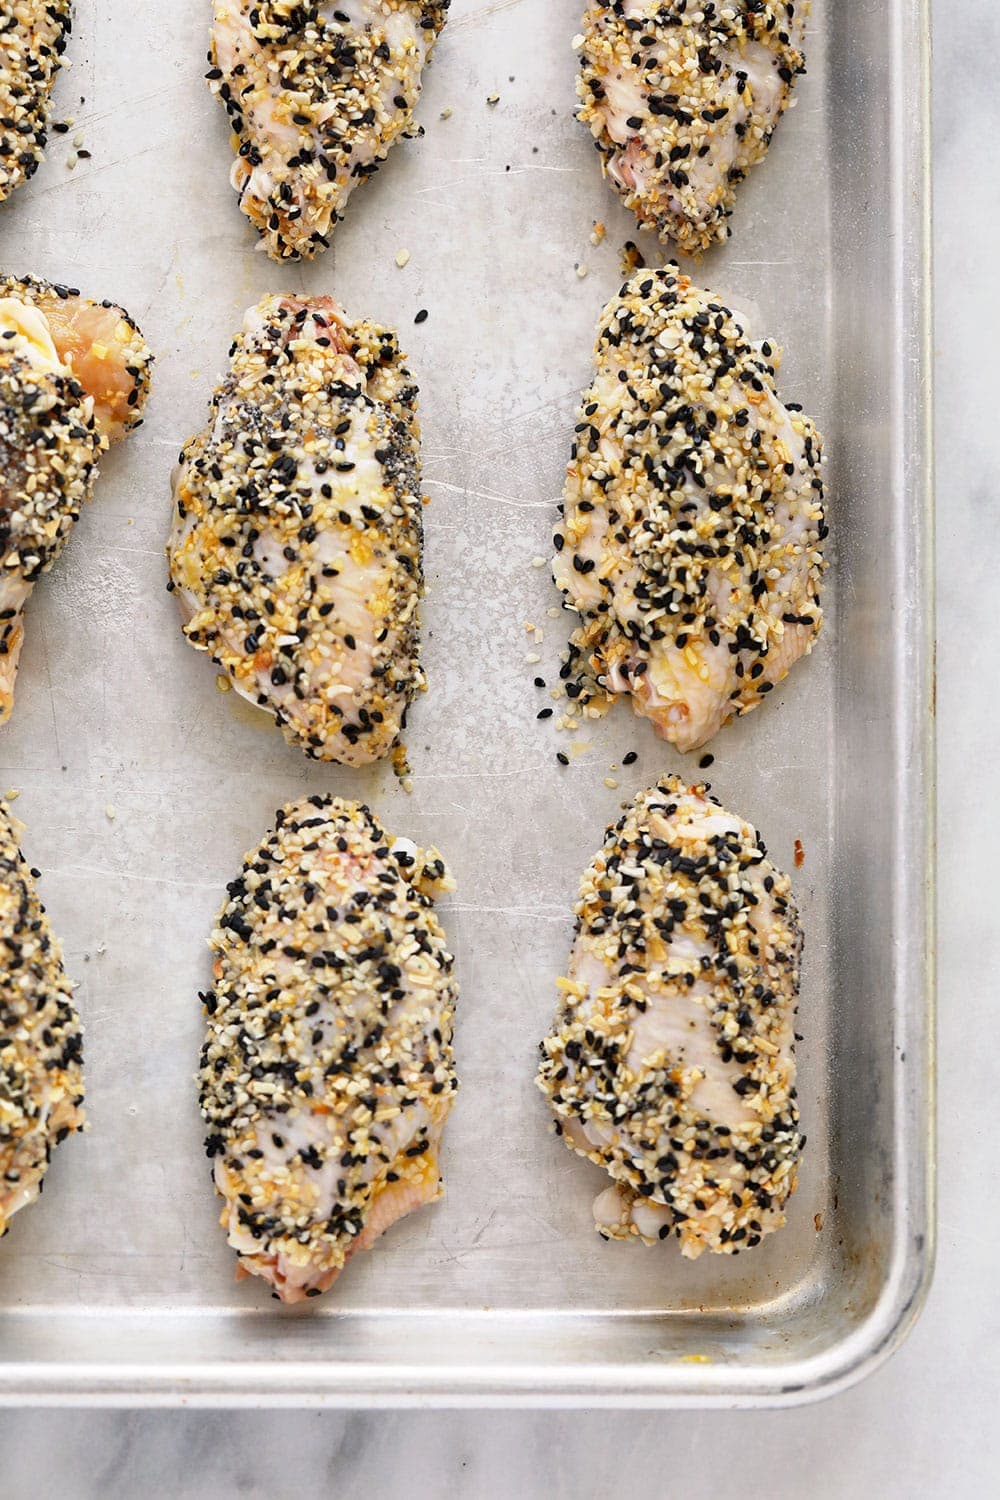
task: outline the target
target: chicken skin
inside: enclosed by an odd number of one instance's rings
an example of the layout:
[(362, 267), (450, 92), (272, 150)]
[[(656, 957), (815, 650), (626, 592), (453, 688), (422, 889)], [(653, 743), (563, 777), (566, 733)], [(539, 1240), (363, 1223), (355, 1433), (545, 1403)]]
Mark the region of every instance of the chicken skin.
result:
[(771, 865), (759, 835), (746, 822), (722, 809), (704, 786), (689, 787), (670, 776), (631, 803), (584, 876), (576, 909), (576, 936), (553, 1027), (543, 1043), (539, 1081), (567, 1147), (605, 1169), (614, 1181), (594, 1202), (595, 1225), (604, 1237), (652, 1242), (676, 1235), (684, 1255), (694, 1259), (705, 1250), (730, 1254), (754, 1245), (785, 1222), (784, 1207), (794, 1188), (801, 1149), (795, 1088), (794, 1029), (802, 939), (788, 879)]
[(50, 108), (50, 96), (71, 27), (71, 0), (7, 0), (0, 8), (0, 203), (34, 174), (43, 159)]
[(214, 395), (210, 423), (183, 451), (175, 481), (175, 518), (168, 549), (170, 584), (182, 607), (185, 634), (197, 649), (208, 652), (244, 697), (273, 714), (288, 740), (312, 757), (357, 766), (387, 755), (397, 742), (409, 703), (425, 683), (419, 663), (418, 603), (422, 589), (422, 521), (414, 386), (393, 333), (364, 322), (353, 323), (332, 299), (271, 296), (249, 311), (233, 348), (230, 372)]
[(231, 884), (212, 939), (214, 988), (202, 998), (208, 1019), (200, 1077), (202, 1110), (229, 1243), (239, 1254), (239, 1274), (262, 1276), (285, 1303), (317, 1296), (331, 1285), (352, 1255), (368, 1247), (400, 1217), (442, 1196), (438, 1156), (442, 1133), (456, 1087), (452, 1056), (453, 962), (433, 908), (435, 897), (452, 886), (436, 850), (422, 852), (406, 839), (393, 840), (366, 806), (316, 795), (278, 811), (274, 831), (247, 857), (241, 875)]
[(118, 305), (83, 298), (77, 291), (30, 278), (0, 278), (0, 723), (10, 716), (24, 628), (23, 609), (36, 581), (57, 559), (96, 481), (100, 453), (141, 421), (148, 392), (152, 356), (134, 322)]
[(19, 851), (20, 826), (4, 803), (0, 803), (0, 1237), (6, 1232), (13, 1214), (38, 1197), (54, 1149), (71, 1133), (83, 1128), (82, 1035), (69, 981), (63, 968), (59, 945), (53, 936), (33, 883), (36, 872), (28, 869)]
[(821, 438), (799, 407), (782, 404), (774, 386), (780, 351), (749, 341), (737, 316), (672, 267), (635, 273), (603, 312), (595, 353), (596, 377), (584, 396), (556, 534), (555, 581), (580, 618), (563, 671), (569, 695), (601, 712), (621, 693), (631, 693), (633, 707), (682, 752), (703, 746), (730, 718), (753, 710), (813, 644), (821, 627), (822, 544), (827, 532), (823, 509)]
[(607, 176), (641, 223), (691, 256), (726, 238), (737, 185), (765, 155), (778, 122), (789, 105), (795, 77), (805, 70), (801, 47), (810, 0), (729, 0), (724, 4), (695, 4), (682, 0), (593, 0), (586, 11), (580, 38), (579, 118), (590, 127)]
[(416, 133), (412, 115), (420, 95), (422, 73), (447, 18), (450, 0), (293, 0), (215, 0), (208, 83), (227, 109), (237, 155), (230, 177), (241, 208), (260, 233), (268, 254), (277, 261), (310, 257), (325, 248), (355, 186), (373, 175), (399, 137)]

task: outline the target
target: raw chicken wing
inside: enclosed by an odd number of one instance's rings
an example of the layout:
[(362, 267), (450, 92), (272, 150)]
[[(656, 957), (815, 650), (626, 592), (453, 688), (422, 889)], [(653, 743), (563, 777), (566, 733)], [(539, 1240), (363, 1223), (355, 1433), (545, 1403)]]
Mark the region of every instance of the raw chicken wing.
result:
[(602, 315), (595, 355), (596, 377), (584, 396), (556, 534), (555, 581), (580, 619), (563, 672), (570, 696), (601, 711), (620, 693), (630, 693), (635, 709), (682, 752), (699, 748), (731, 718), (754, 709), (813, 644), (820, 629), (824, 536), (821, 441), (813, 422), (796, 406), (782, 404), (774, 387), (779, 350), (749, 341), (737, 315), (670, 267), (634, 274)]
[(20, 826), (4, 803), (0, 803), (0, 1237), (6, 1232), (12, 1215), (38, 1196), (55, 1146), (84, 1125), (81, 1028), (72, 997), (73, 988), (64, 971), (60, 951), (34, 886), (35, 871), (29, 870), (19, 851)]
[(0, 202), (33, 176), (43, 158), (50, 108), (50, 96), (71, 27), (71, 0), (5, 0), (0, 6)]
[(415, 133), (412, 114), (420, 95), (422, 72), (447, 17), (450, 0), (289, 0), (215, 0), (208, 82), (228, 111), (237, 157), (230, 176), (242, 210), (261, 233), (268, 255), (280, 260), (310, 257), (328, 245), (330, 234), (355, 186), (373, 175), (399, 137)]
[(691, 0), (594, 0), (586, 11), (577, 44), (581, 54), (579, 118), (591, 128), (607, 176), (639, 220), (687, 254), (695, 254), (726, 238), (737, 185), (764, 156), (780, 117), (789, 105), (794, 79), (805, 70), (801, 46), (810, 0), (730, 0), (701, 3)]
[(215, 986), (203, 999), (208, 1021), (201, 1070), (201, 1102), (229, 1244), (238, 1252), (240, 1274), (262, 1276), (285, 1303), (317, 1296), (332, 1284), (350, 1257), (369, 1246), (400, 1217), (442, 1196), (438, 1151), (456, 1086), (452, 1057), (453, 961), (433, 909), (435, 896), (452, 887), (439, 856), (402, 839), (392, 840), (368, 807), (316, 795), (279, 811), (274, 831), (247, 857), (241, 875), (231, 885), (212, 940)]
[(210, 424), (183, 451), (175, 482), (175, 519), (168, 547), (170, 586), (180, 600), (187, 638), (225, 670), (240, 694), (274, 715), (288, 740), (313, 757), (358, 766), (387, 755), (397, 742), (410, 701), (425, 684), (419, 662), (418, 604), (422, 588), (422, 522), (414, 387), (393, 334), (365, 322), (352, 323), (333, 299), (272, 296), (250, 310), (232, 350), (231, 371), (214, 395)]
[(10, 716), (23, 631), (23, 609), (37, 578), (55, 562), (93, 489), (100, 453), (141, 421), (147, 396), (152, 356), (134, 322), (119, 306), (84, 298), (75, 290), (30, 278), (0, 278), (0, 723)]
[(594, 1202), (595, 1225), (604, 1237), (652, 1242), (675, 1234), (686, 1257), (751, 1248), (785, 1222), (784, 1207), (795, 1186), (801, 1147), (795, 1089), (794, 1020), (798, 999), (801, 932), (788, 880), (769, 863), (760, 835), (697, 787), (669, 777), (631, 803), (583, 878), (576, 908), (576, 936), (553, 1027), (543, 1043), (539, 1081), (567, 1147), (605, 1169), (614, 1181)]

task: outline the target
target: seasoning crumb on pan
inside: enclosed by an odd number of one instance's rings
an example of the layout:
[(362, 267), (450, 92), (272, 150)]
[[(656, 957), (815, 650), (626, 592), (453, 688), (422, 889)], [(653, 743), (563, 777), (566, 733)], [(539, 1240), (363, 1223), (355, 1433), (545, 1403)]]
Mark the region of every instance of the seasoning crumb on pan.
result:
[(799, 1134), (792, 1027), (798, 998), (801, 931), (789, 881), (768, 862), (763, 842), (751, 826), (723, 809), (702, 784), (689, 787), (672, 775), (637, 797), (607, 832), (604, 845), (584, 875), (575, 909), (577, 934), (552, 1028), (544, 1040), (538, 1082), (553, 1111), (557, 1131), (570, 1149), (604, 1168), (615, 1181), (594, 1202), (595, 1225), (605, 1238), (639, 1239), (648, 1244), (675, 1234), (686, 1257), (751, 1247), (784, 1223), (784, 1207), (795, 1186), (803, 1139)]
[(634, 242), (626, 240), (619, 253), (619, 259), (620, 273), (623, 278), (629, 278), (636, 270), (644, 268), (646, 264), (644, 256)]
[(391, 756), (391, 763), (394, 773), (405, 791), (412, 792), (412, 783), (410, 779), (412, 775), (412, 770), (406, 745), (399, 741), (394, 747)]

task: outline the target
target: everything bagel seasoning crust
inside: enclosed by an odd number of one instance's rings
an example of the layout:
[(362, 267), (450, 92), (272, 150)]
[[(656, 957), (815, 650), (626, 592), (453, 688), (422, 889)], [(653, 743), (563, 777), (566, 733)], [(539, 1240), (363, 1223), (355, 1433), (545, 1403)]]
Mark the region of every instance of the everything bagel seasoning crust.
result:
[(450, 0), (343, 0), (334, 7), (308, 0), (215, 0), (208, 77), (210, 88), (226, 107), (237, 157), (230, 176), (242, 210), (258, 230), (268, 254), (279, 261), (312, 256), (325, 247), (353, 189), (374, 174), (397, 140), (416, 133), (412, 113), (419, 99), (423, 69), (446, 22)]
[(576, 936), (555, 1021), (543, 1044), (538, 1080), (566, 1146), (605, 1169), (615, 1183), (594, 1202), (595, 1227), (607, 1238), (654, 1241), (676, 1235), (684, 1255), (694, 1259), (705, 1250), (730, 1254), (754, 1245), (785, 1222), (785, 1204), (794, 1190), (801, 1149), (795, 1088), (794, 1031), (802, 940), (797, 910), (787, 878), (772, 866), (756, 830), (721, 807), (705, 788), (668, 777), (630, 803), (582, 879), (576, 910)]
[(73, 987), (64, 971), (59, 944), (53, 936), (33, 882), (37, 872), (28, 870), (19, 849), (21, 826), (0, 801), (0, 1237), (6, 1232), (13, 1214), (38, 1197), (54, 1148), (84, 1125), (81, 1027), (73, 1000)]
[(242, 1274), (260, 1275), (286, 1303), (318, 1295), (330, 1286), (353, 1253), (366, 1249), (398, 1218), (442, 1195), (438, 1156), (443, 1128), (457, 1087), (452, 1056), (452, 1020), (456, 996), (452, 958), (433, 908), (436, 896), (452, 887), (440, 856), (388, 835), (367, 806), (316, 795), (278, 811), (274, 831), (247, 857), (241, 874), (230, 886), (212, 940), (214, 988), (202, 997), (208, 1020), (200, 1077), (201, 1104), (217, 1190), (225, 1200), (222, 1220)]
[(52, 88), (61, 64), (71, 26), (71, 0), (7, 0), (0, 8), (0, 202), (33, 176), (44, 157)]
[(38, 578), (55, 563), (95, 485), (102, 451), (141, 421), (148, 394), (152, 356), (134, 322), (116, 304), (89, 300), (74, 289), (30, 277), (0, 277), (0, 724), (10, 716), (24, 629), (24, 607)]
[[(34, 308), (47, 325), (45, 337), (52, 342), (57, 359), (68, 366), (93, 406), (94, 421), (104, 449), (142, 424), (149, 394), (154, 357), (134, 319), (124, 308), (106, 298), (99, 301), (82, 295), (78, 289), (28, 275), (0, 277), (0, 300)], [(0, 321), (0, 354), (7, 334), (6, 324)]]
[(394, 334), (367, 322), (352, 322), (332, 299), (270, 296), (249, 311), (231, 351), (231, 370), (214, 395), (209, 425), (185, 446), (175, 478), (175, 514), (168, 550), (170, 585), (181, 605), (187, 639), (221, 666), (241, 695), (274, 715), (286, 738), (314, 758), (360, 766), (387, 755), (398, 742), (409, 705), (425, 684), (419, 661), (419, 602), (422, 591), (422, 512), (414, 386)]
[(596, 378), (583, 397), (555, 540), (554, 579), (579, 619), (562, 673), (567, 693), (582, 707), (601, 713), (622, 693), (630, 694), (634, 708), (682, 752), (700, 748), (731, 718), (755, 709), (814, 643), (823, 622), (820, 601), (825, 536), (821, 439), (812, 421), (794, 404), (783, 405), (774, 386), (780, 352), (767, 342), (750, 343), (736, 313), (671, 267), (633, 274), (602, 314), (595, 351)]
[(790, 105), (795, 78), (806, 70), (801, 47), (810, 0), (594, 0), (586, 10), (580, 37), (579, 118), (590, 128), (606, 175), (643, 226), (674, 242), (683, 253), (695, 255), (726, 239), (737, 185), (765, 155), (780, 117)]

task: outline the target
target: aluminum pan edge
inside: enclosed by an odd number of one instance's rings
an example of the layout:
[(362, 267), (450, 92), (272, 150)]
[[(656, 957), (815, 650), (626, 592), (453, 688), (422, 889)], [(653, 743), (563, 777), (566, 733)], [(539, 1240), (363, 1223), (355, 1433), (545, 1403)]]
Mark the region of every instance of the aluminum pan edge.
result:
[[(99, 1336), (96, 1317), (75, 1320), (90, 1327), (76, 1358), (68, 1358), (78, 1330), (68, 1328), (63, 1358), (0, 1363), (0, 1405), (177, 1406), (433, 1406), (666, 1407), (785, 1405), (814, 1400), (848, 1387), (875, 1369), (897, 1348), (915, 1322), (930, 1285), (934, 1261), (933, 1062), (933, 559), (930, 362), (929, 21), (927, 0), (894, 0), (891, 43), (898, 81), (890, 129), (897, 163), (891, 214), (895, 245), (896, 347), (894, 400), (904, 429), (896, 450), (899, 492), (911, 498), (914, 525), (899, 536), (898, 576), (907, 583), (896, 643), (894, 761), (901, 795), (895, 813), (896, 878), (894, 904), (898, 942), (892, 998), (908, 1066), (896, 1068), (894, 1084), (895, 1229), (887, 1278), (867, 1315), (851, 1332), (813, 1356), (781, 1365), (748, 1361), (711, 1364), (690, 1361), (547, 1362), (523, 1358), (524, 1333), (563, 1329), (570, 1318), (584, 1330), (600, 1321), (626, 1323), (638, 1333), (644, 1315), (505, 1312), (413, 1314), (414, 1325), (437, 1321), (442, 1358), (422, 1362), (349, 1360), (165, 1360), (152, 1368), (157, 1345), (167, 1351), (167, 1329), (198, 1325), (199, 1314), (129, 1313), (131, 1357), (96, 1361), (82, 1353)], [(481, 1357), (447, 1363), (448, 1327), (452, 1319), (472, 1336)], [(375, 1334), (389, 1314), (352, 1315), (358, 1335)], [(336, 1314), (324, 1322), (336, 1329)]]

